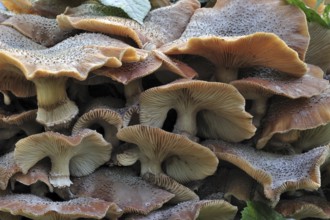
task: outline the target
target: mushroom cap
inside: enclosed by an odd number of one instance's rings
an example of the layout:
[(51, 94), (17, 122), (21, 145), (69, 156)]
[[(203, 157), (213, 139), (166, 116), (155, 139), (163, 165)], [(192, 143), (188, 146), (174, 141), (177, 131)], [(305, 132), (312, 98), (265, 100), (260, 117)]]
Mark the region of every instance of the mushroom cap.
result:
[(62, 134), (54, 132), (46, 132), (29, 136), (18, 141), (14, 153), (15, 161), (25, 175), (30, 168), (43, 158), (47, 157), (51, 158), (52, 166), (50, 174), (50, 178), (52, 185), (57, 186), (69, 185), (71, 183), (68, 179), (70, 174), (76, 176), (82, 176), (92, 173), (95, 169), (109, 160), (112, 148), (111, 144), (105, 141), (100, 134), (95, 131), (86, 129), (71, 136), (66, 136)]
[(61, 15), (57, 16), (57, 20), (61, 29), (71, 29), (75, 28), (93, 32), (99, 32), (107, 34), (123, 36), (128, 37), (134, 40), (141, 49), (145, 44), (150, 43), (158, 47), (165, 43), (170, 42), (180, 37), (195, 10), (201, 6), (197, 0), (181, 0), (175, 4), (157, 9), (151, 11), (144, 20), (144, 24), (142, 25), (135, 21), (130, 19), (108, 16), (79, 15), (75, 17), (76, 10), (68, 9)]
[(36, 94), (36, 90), (35, 86), (32, 81), (27, 81), (24, 75), (19, 69), (14, 66), (4, 64), (6, 65), (1, 65), (1, 69), (0, 80), (1, 81), (0, 88), (1, 91), (9, 91), (17, 97), (28, 97), (35, 96)]
[(67, 201), (59, 202), (54, 202), (49, 199), (40, 197), (30, 194), (12, 194), (10, 195), (2, 196), (0, 200), (0, 210), (3, 211), (8, 212), (14, 215), (19, 215), (31, 218), (37, 220), (64, 219), (87, 218), (100, 219), (111, 214), (115, 215), (118, 217), (122, 215), (122, 211), (115, 203), (107, 202), (103, 200), (92, 198), (84, 197), (86, 198), (79, 198)]
[(135, 80), (144, 77), (153, 73), (162, 67), (163, 69), (167, 69), (181, 77), (192, 79), (198, 74), (194, 70), (187, 65), (177, 60), (172, 59), (158, 51), (155, 50), (150, 52), (149, 56), (143, 61), (139, 62), (123, 63), (122, 67), (116, 68), (109, 68), (105, 67), (96, 70), (92, 72), (97, 75), (105, 76), (109, 77), (113, 80), (126, 85)]
[(290, 217), (296, 219), (314, 218), (321, 219), (330, 219), (330, 202), (323, 198), (314, 196), (304, 196), (299, 198), (291, 200), (281, 200), (277, 205), (275, 208), (276, 211), (280, 213), (284, 216), (286, 217)]
[(227, 84), (214, 82), (208, 82), (195, 80), (191, 81), (185, 80), (181, 80), (173, 83), (149, 89), (143, 92), (140, 97), (140, 120), (142, 124), (158, 127), (162, 127), (169, 110), (173, 109), (184, 114), (188, 111), (197, 114), (196, 118), (190, 118), (197, 122), (197, 135), (206, 138), (219, 138), (235, 142), (238, 142), (253, 136), (256, 129), (252, 124), (252, 116), (244, 110), (245, 106), (245, 100), (237, 90), (232, 86)]
[(261, 66), (273, 68), (295, 77), (299, 77), (305, 74), (307, 70), (305, 63), (299, 59), (297, 52), (287, 46), (285, 42), (276, 35), (272, 33), (257, 32), (248, 35), (234, 36), (209, 36), (191, 37), (187, 39), (180, 39), (171, 43), (162, 46), (159, 50), (168, 55), (183, 54), (199, 55), (209, 60), (218, 67), (233, 68), (239, 68)]
[(147, 173), (143, 175), (143, 179), (147, 180), (147, 181), (172, 193), (176, 196), (169, 201), (171, 203), (177, 203), (192, 200), (199, 200), (199, 196), (193, 191), (187, 187), (177, 182), (172, 178), (164, 174), (159, 174), (155, 175), (151, 173)]
[(60, 29), (56, 21), (56, 19), (46, 18), (39, 15), (22, 14), (20, 15), (16, 15), (11, 17), (2, 23), (2, 25), (6, 25), (14, 28), (27, 37), (31, 39), (35, 42), (47, 47), (52, 46), (70, 36), (74, 31), (64, 31)]
[(111, 143), (113, 147), (118, 146), (119, 142), (116, 136), (117, 131), (123, 126), (123, 121), (121, 115), (115, 111), (107, 108), (95, 108), (85, 113), (78, 119), (73, 128), (72, 131), (73, 134), (78, 133), (82, 130), (88, 128), (92, 129), (94, 125), (98, 125), (102, 127), (103, 128), (105, 133), (104, 136), (105, 140)]
[(202, 200), (200, 201), (191, 201), (180, 203), (176, 206), (161, 210), (156, 211), (152, 213), (147, 216), (142, 216), (138, 217), (138, 216), (132, 217), (129, 219), (136, 220), (175, 220), (179, 219), (194, 220), (198, 219), (217, 220), (233, 220), (238, 210), (236, 206), (233, 206), (229, 203), (223, 200)]
[(241, 169), (261, 184), (264, 186), (264, 193), (266, 197), (276, 204), (279, 200), (281, 194), (286, 191), (301, 189), (311, 190), (315, 190), (319, 188), (321, 184), (320, 167), (326, 160), (330, 152), (330, 146), (325, 146), (319, 147), (302, 154), (294, 155), (283, 155), (264, 152), (243, 144), (233, 144), (218, 140), (210, 140), (203, 143), (202, 144), (212, 149), (220, 160), (228, 161)]
[(70, 187), (70, 190), (74, 196), (81, 197), (92, 197), (115, 203), (122, 209), (124, 213), (137, 213), (146, 215), (150, 212), (159, 208), (165, 203), (175, 196), (174, 195), (164, 190), (158, 188), (148, 183), (138, 176), (129, 168), (124, 168), (114, 167), (112, 168), (100, 168), (88, 176), (77, 178), (73, 178), (73, 183)]
[(263, 129), (259, 138), (256, 145), (257, 148), (263, 148), (272, 137), (276, 134), (282, 134), (287, 133), (294, 130), (300, 131), (315, 128), (319, 126), (328, 124), (330, 121), (330, 87), (327, 87), (320, 95), (314, 96), (310, 98), (302, 98), (293, 100), (285, 98), (279, 98), (273, 101), (269, 108), (268, 112), (264, 120)]
[(278, 95), (287, 97), (293, 99), (303, 97), (311, 97), (320, 94), (326, 87), (330, 83), (322, 78), (315, 77), (314, 75), (318, 76), (322, 70), (316, 66), (308, 64), (308, 71), (302, 76), (298, 78), (294, 77), (287, 76), (286, 74), (276, 70), (268, 68), (258, 68), (243, 70), (239, 71), (244, 77), (244, 78), (230, 82), (231, 85), (235, 86), (242, 95), (247, 99), (255, 99), (255, 97), (263, 96), (268, 97), (274, 95)]
[(37, 77), (42, 77), (53, 76), (57, 77), (64, 76), (75, 78), (79, 80), (83, 80), (87, 78), (88, 74), (91, 70), (99, 68), (103, 66), (116, 67), (121, 66), (121, 61), (129, 62), (143, 60), (148, 54), (132, 47), (120, 41), (100, 34), (86, 33), (80, 34), (69, 38), (61, 42), (50, 48), (46, 48), (32, 41), (13, 29), (5, 26), (0, 26), (0, 54), (1, 60), (0, 64), (10, 64), (15, 66), (20, 69), (28, 80), (32, 80)]
[[(247, 0), (246, 4), (242, 4), (240, 0), (225, 0), (221, 1), (217, 1), (213, 8), (201, 8), (196, 10), (180, 39), (188, 39), (194, 37), (208, 36), (231, 37), (237, 37), (246, 35), (250, 35), (257, 32), (262, 32), (273, 33), (285, 42), (289, 47), (298, 52), (300, 60), (304, 60), (309, 41), (309, 37), (307, 23), (305, 15), (301, 10), (296, 7), (291, 5), (287, 5), (285, 1), (279, 0), (269, 1)], [(260, 42), (260, 45), (266, 49), (269, 46), (264, 44), (264, 42)], [(288, 19), (274, 19), (284, 17)], [(274, 62), (277, 58), (273, 57)], [(276, 46), (271, 48), (275, 49)]]
[[(202, 179), (213, 174), (216, 170), (218, 163), (218, 161), (214, 154), (208, 149), (180, 135), (169, 133), (158, 128), (142, 125), (135, 125), (120, 129), (117, 134), (118, 139), (135, 144), (139, 147), (141, 154), (150, 159), (151, 162), (159, 163), (158, 166), (162, 163), (165, 167), (167, 174), (179, 182), (186, 182), (192, 180)], [(140, 162), (143, 163), (145, 161), (141, 161), (141, 156), (140, 157)], [(142, 169), (141, 175), (144, 174)]]

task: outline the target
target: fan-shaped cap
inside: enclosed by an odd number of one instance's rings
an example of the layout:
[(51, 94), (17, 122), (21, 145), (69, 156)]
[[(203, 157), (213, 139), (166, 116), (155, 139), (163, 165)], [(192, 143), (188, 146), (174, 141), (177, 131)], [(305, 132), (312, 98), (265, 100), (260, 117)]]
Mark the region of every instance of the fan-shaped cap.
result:
[(183, 136), (170, 133), (157, 128), (141, 125), (135, 125), (120, 129), (117, 134), (118, 139), (135, 144), (140, 148), (141, 175), (143, 175), (148, 172), (156, 175), (163, 172), (161, 168), (162, 163), (165, 167), (166, 173), (179, 182), (186, 182), (192, 180), (202, 179), (214, 173), (218, 165), (218, 161), (214, 154), (208, 149), (190, 140)]
[(218, 81), (230, 81), (231, 77), (235, 79), (235, 74), (238, 68), (261, 66), (273, 68), (295, 77), (299, 77), (305, 74), (307, 68), (303, 61), (300, 60), (297, 53), (286, 45), (284, 41), (274, 34), (272, 33), (257, 32), (252, 34), (232, 37), (216, 36), (209, 36), (193, 37), (186, 39), (175, 41), (164, 46), (158, 49), (168, 55), (183, 54), (199, 55), (211, 61), (217, 68), (215, 76)]
[(64, 31), (59, 28), (55, 19), (47, 18), (37, 15), (24, 14), (18, 15), (13, 16), (2, 23), (2, 25), (6, 25), (14, 28), (27, 37), (31, 38), (35, 42), (47, 47), (52, 46), (70, 36), (74, 32), (70, 31)]
[(86, 128), (92, 129), (96, 127), (100, 126), (103, 128), (104, 132), (104, 136), (105, 140), (111, 143), (113, 147), (115, 147), (119, 145), (119, 141), (116, 136), (117, 131), (123, 126), (123, 121), (121, 115), (115, 111), (108, 108), (95, 108), (85, 113), (78, 119), (73, 128), (72, 131), (73, 134), (78, 133)]
[(320, 94), (326, 87), (330, 83), (322, 78), (316, 77), (313, 75), (319, 76), (323, 71), (316, 66), (308, 65), (308, 70), (305, 75), (298, 78), (289, 76), (273, 69), (267, 68), (258, 68), (242, 70), (239, 71), (241, 75), (244, 75), (244, 78), (232, 81), (230, 84), (234, 86), (245, 98), (253, 101), (251, 108), (247, 110), (254, 116), (253, 123), (258, 127), (262, 118), (266, 113), (268, 97), (269, 98), (274, 95), (285, 96), (293, 99), (303, 97), (309, 97)]
[[(66, 29), (72, 29), (74, 28), (89, 31), (128, 37), (134, 40), (141, 49), (145, 44), (150, 43), (158, 47), (165, 43), (170, 42), (180, 37), (195, 10), (201, 6), (197, 0), (182, 0), (173, 5), (156, 9), (151, 11), (144, 20), (144, 24), (142, 25), (137, 22), (130, 19), (108, 16), (100, 16), (96, 17), (92, 15), (77, 15), (80, 17), (75, 17), (76, 10), (68, 8), (64, 14), (57, 16), (57, 20), (61, 28)], [(78, 9), (78, 13), (82, 9)], [(88, 8), (88, 5), (84, 6)]]
[(169, 201), (171, 203), (177, 203), (192, 200), (199, 200), (199, 196), (190, 189), (179, 183), (170, 177), (162, 173), (155, 175), (151, 173), (147, 173), (143, 175), (143, 179), (147, 180), (148, 182), (153, 184), (166, 190), (174, 194), (176, 196)]
[(30, 194), (13, 194), (0, 197), (0, 210), (3, 211), (8, 212), (14, 215), (19, 215), (38, 220), (64, 219), (87, 218), (100, 219), (106, 217), (114, 216), (118, 217), (122, 215), (122, 211), (115, 203), (107, 202), (103, 200), (92, 198), (84, 197), (86, 198), (79, 198), (67, 201), (59, 202), (54, 202), (49, 199), (45, 198), (38, 197), (34, 195)]
[(133, 217), (129, 219), (140, 220), (174, 220), (178, 219), (193, 220), (199, 219), (218, 220), (229, 220), (234, 219), (237, 211), (237, 207), (233, 206), (229, 203), (223, 200), (202, 200), (200, 201), (190, 201), (181, 203), (173, 207), (168, 208), (163, 210), (156, 211), (147, 216)]
[[(186, 29), (180, 38), (181, 39), (188, 39), (194, 37), (206, 36), (237, 37), (247, 35), (251, 35), (257, 32), (262, 32), (273, 33), (278, 36), (291, 48), (298, 52), (300, 59), (303, 60), (309, 43), (309, 37), (306, 19), (304, 13), (296, 7), (291, 5), (286, 5), (283, 0), (268, 1), (248, 0), (245, 4), (241, 4), (241, 0), (225, 0), (221, 1), (217, 1), (213, 8), (205, 8), (197, 9), (191, 19)], [(275, 19), (273, 18), (286, 17), (288, 20)], [(267, 46), (261, 42), (259, 44), (266, 48)], [(274, 56), (273, 61), (277, 60)]]
[(112, 148), (111, 144), (105, 141), (99, 133), (86, 129), (71, 136), (65, 136), (65, 135), (53, 132), (46, 132), (29, 136), (29, 137), (22, 139), (16, 143), (15, 154), (15, 161), (22, 170), (25, 175), (30, 168), (40, 160), (46, 157), (51, 158), (52, 166), (50, 173), (50, 181), (53, 186), (60, 187), (68, 186), (72, 183), (69, 178), (70, 174), (74, 176), (82, 176), (92, 173), (95, 169), (109, 160)]
[(319, 147), (302, 154), (294, 155), (283, 155), (264, 152), (242, 144), (233, 144), (220, 141), (207, 141), (202, 144), (214, 149), (213, 150), (219, 159), (227, 161), (233, 164), (243, 170), (253, 178), (263, 185), (265, 197), (269, 199), (276, 204), (279, 200), (280, 194), (286, 191), (294, 190), (298, 189), (315, 190), (320, 187), (320, 167), (326, 160), (330, 151), (329, 146), (325, 146)]
[(85, 80), (91, 70), (105, 66), (113, 67), (121, 65), (121, 61), (137, 61), (145, 58), (147, 53), (137, 50), (122, 42), (100, 34), (82, 34), (69, 38), (50, 48), (46, 48), (30, 40), (11, 28), (4, 26), (0, 26), (0, 65), (6, 64), (10, 64), (15, 66), (22, 71), (27, 79), (33, 81), (36, 87), (38, 102), (38, 112), (37, 121), (49, 127), (56, 125), (65, 123), (73, 119), (78, 112), (78, 109), (73, 102), (69, 100), (66, 94), (66, 85), (67, 77), (71, 77), (80, 80)]
[(233, 86), (226, 84), (213, 82), (181, 80), (173, 83), (149, 89), (142, 93), (140, 97), (140, 120), (142, 124), (158, 127), (162, 127), (168, 112), (171, 108), (177, 111), (177, 120), (175, 126), (176, 131), (188, 133), (190, 135), (195, 136), (196, 134), (201, 137), (210, 138), (219, 138), (235, 142), (238, 142), (253, 136), (256, 129), (252, 124), (252, 116), (244, 110), (245, 104), (245, 100)]
[(121, 168), (115, 167), (113, 168), (102, 168), (87, 176), (78, 178), (73, 178), (73, 183), (70, 187), (70, 190), (74, 196), (81, 197), (92, 197), (115, 203), (122, 209), (124, 213), (137, 213), (146, 215), (150, 212), (159, 208), (165, 203), (175, 196), (174, 195), (164, 190), (158, 188), (144, 181), (141, 177), (137, 177), (135, 173), (129, 168)]
[(276, 205), (275, 210), (283, 215), (283, 216), (292, 218), (297, 219), (313, 218), (322, 219), (330, 219), (330, 202), (323, 198), (314, 196), (303, 196), (303, 197), (291, 200), (282, 200)]
[(293, 100), (284, 98), (279, 98), (270, 105), (269, 110), (265, 119), (262, 132), (256, 144), (257, 148), (263, 148), (272, 137), (277, 134), (280, 135), (284, 135), (289, 132), (306, 130), (316, 128), (322, 125), (327, 125), (330, 121), (330, 87), (327, 87), (320, 95), (314, 96), (311, 98), (302, 98)]

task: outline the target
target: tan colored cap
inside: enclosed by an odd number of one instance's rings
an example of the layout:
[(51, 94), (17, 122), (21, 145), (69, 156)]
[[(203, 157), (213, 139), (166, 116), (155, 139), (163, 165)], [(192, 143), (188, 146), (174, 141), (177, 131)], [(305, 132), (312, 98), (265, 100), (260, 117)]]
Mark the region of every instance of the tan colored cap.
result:
[(155, 127), (162, 127), (170, 109), (174, 109), (177, 114), (177, 119), (174, 128), (175, 132), (179, 133), (183, 132), (193, 136), (197, 136), (205, 138), (219, 138), (230, 141), (237, 142), (247, 139), (253, 136), (256, 129), (252, 124), (252, 117), (249, 113), (245, 112), (245, 101), (243, 97), (233, 86), (227, 84), (214, 82), (209, 82), (194, 80), (180, 80), (169, 84), (149, 89), (142, 93), (140, 97), (140, 120), (142, 124), (149, 125)]
[(70, 174), (74, 176), (83, 176), (92, 173), (97, 168), (109, 160), (112, 148), (111, 144), (105, 141), (99, 133), (86, 129), (71, 136), (65, 136), (65, 135), (53, 132), (46, 132), (29, 136), (16, 142), (15, 155), (15, 161), (22, 170), (25, 175), (30, 168), (43, 158), (48, 157), (50, 158), (52, 165), (50, 173), (50, 183), (56, 187), (63, 187), (68, 186), (72, 183), (70, 180)]
[[(154, 174), (165, 173), (180, 182), (187, 182), (191, 180), (203, 179), (205, 177), (213, 174), (217, 168), (218, 161), (214, 154), (208, 149), (194, 142), (183, 136), (164, 131), (158, 128), (142, 125), (135, 125), (120, 129), (117, 134), (118, 139), (135, 144), (140, 148), (140, 154), (139, 159), (141, 163), (141, 176), (148, 172)], [(165, 168), (163, 172), (161, 167), (163, 164)]]

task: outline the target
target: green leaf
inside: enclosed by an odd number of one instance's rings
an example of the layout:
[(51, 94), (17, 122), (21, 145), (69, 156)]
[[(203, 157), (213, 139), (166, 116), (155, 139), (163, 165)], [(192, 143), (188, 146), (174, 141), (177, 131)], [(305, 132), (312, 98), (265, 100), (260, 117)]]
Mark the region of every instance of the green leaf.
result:
[(143, 20), (148, 13), (150, 11), (151, 7), (149, 0), (99, 0), (102, 4), (108, 7), (117, 8), (118, 10), (122, 10), (124, 13), (128, 15), (128, 17), (140, 23), (141, 25), (143, 22)]
[(330, 18), (328, 16), (328, 13), (324, 19), (314, 10), (305, 5), (305, 4), (303, 1), (299, 0), (287, 0), (288, 3), (292, 5), (294, 5), (300, 8), (305, 14), (308, 22), (315, 22), (325, 27), (330, 28), (330, 23), (326, 20)]
[(247, 207), (244, 208), (242, 212), (242, 219), (240, 220), (252, 220), (250, 219), (257, 220), (265, 220), (263, 219), (272, 220), (285, 220), (285, 218), (281, 215), (275, 211), (270, 207), (263, 203), (259, 202), (248, 201), (247, 203)]

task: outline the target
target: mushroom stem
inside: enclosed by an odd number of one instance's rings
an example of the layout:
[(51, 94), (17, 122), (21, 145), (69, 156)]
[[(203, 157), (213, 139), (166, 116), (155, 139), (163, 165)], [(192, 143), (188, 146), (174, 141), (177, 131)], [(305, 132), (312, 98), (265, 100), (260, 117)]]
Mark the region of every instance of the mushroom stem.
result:
[(151, 173), (155, 175), (162, 173), (163, 173), (162, 168), (161, 170), (161, 165), (160, 161), (162, 161), (155, 158), (156, 159), (151, 160), (145, 155), (144, 154), (140, 154), (141, 170), (141, 171), (140, 175), (142, 176), (147, 173)]
[(72, 120), (78, 113), (78, 109), (74, 102), (72, 102), (67, 96), (66, 89), (66, 85), (67, 77), (49, 77), (47, 78), (38, 78), (33, 81), (36, 86), (38, 104), (37, 121), (45, 126), (50, 127), (60, 124), (65, 124)]
[(4, 91), (0, 91), (0, 93), (2, 93), (5, 106), (6, 105), (10, 105), (11, 104), (11, 100), (8, 94), (6, 94), (8, 93)]
[(126, 99), (126, 106), (130, 106), (136, 103), (140, 94), (143, 90), (142, 81), (141, 79), (136, 79), (130, 82), (126, 85), (124, 85), (124, 91)]
[(216, 68), (215, 77), (215, 81), (220, 82), (226, 83), (230, 83), (232, 81), (237, 79), (238, 77), (238, 69), (236, 68), (229, 68), (221, 66), (219, 66)]
[(50, 173), (49, 182), (55, 187), (59, 187), (59, 188), (63, 187), (70, 186), (72, 183), (69, 177), (70, 176), (69, 165), (71, 157), (69, 156), (65, 156), (61, 157), (51, 157), (52, 167)]
[(258, 97), (257, 99), (253, 100), (251, 108), (249, 112), (253, 115), (253, 124), (257, 127), (259, 127), (261, 119), (262, 119), (266, 112), (267, 107), (267, 103), (268, 97)]
[(183, 110), (177, 111), (177, 119), (173, 132), (175, 133), (182, 134), (186, 134), (186, 136), (192, 137), (196, 135), (197, 133), (196, 111), (195, 111), (191, 108), (186, 108)]

